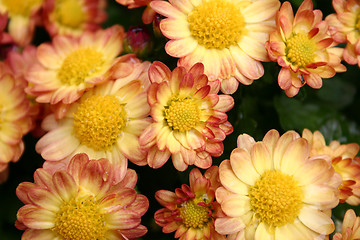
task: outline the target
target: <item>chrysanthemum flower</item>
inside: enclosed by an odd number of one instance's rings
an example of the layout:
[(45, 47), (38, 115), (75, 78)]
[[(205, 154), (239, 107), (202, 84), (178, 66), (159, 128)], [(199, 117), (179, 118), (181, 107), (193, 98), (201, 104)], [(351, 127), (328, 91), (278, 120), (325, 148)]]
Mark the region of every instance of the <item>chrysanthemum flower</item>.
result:
[(104, 81), (104, 73), (110, 68), (118, 54), (121, 52), (124, 33), (123, 28), (118, 25), (114, 25), (113, 27), (95, 32), (86, 32), (77, 38), (65, 36), (56, 36), (53, 40), (52, 44), (46, 43), (41, 44), (37, 50), (37, 56), (40, 64), (36, 64), (30, 69), (26, 78), (32, 85), (29, 90), (36, 96), (36, 102), (55, 104), (60, 103), (69, 104), (74, 102), (79, 99), (85, 90), (87, 90)]
[(230, 156), (230, 160), (224, 160), (219, 167), (220, 180), (223, 186), (218, 188), (216, 192), (216, 198), (226, 216), (215, 220), (215, 230), (221, 234), (228, 234), (228, 239), (322, 239), (334, 231), (334, 224), (327, 212), (339, 203), (337, 187), (341, 184), (341, 178), (326, 160), (319, 158), (310, 158), (310, 146), (306, 140), (293, 131), (289, 131), (281, 136), (276, 130), (270, 130), (260, 142), (256, 142), (252, 137), (246, 134), (240, 135), (238, 139), (238, 148), (234, 149)]
[[(5, 70), (6, 71), (13, 75), (16, 81), (16, 85), (21, 88), (25, 89), (29, 84), (25, 78), (25, 75), (28, 73), (29, 69), (33, 64), (38, 63), (36, 55), (36, 46), (29, 45), (22, 49), (22, 52), (16, 51), (11, 51), (8, 53), (4, 62)], [(43, 116), (45, 116), (45, 113), (50, 112), (48, 104), (40, 104), (36, 102), (34, 96), (28, 91), (26, 91), (27, 97), (30, 101), (30, 106), (29, 115), (31, 122), (31, 132), (34, 136), (39, 137), (44, 134), (44, 131), (41, 129), (40, 124), (43, 119)]]
[[(122, 178), (126, 171), (128, 159), (139, 165), (146, 165), (146, 152), (140, 149), (138, 137), (142, 132), (150, 123), (149, 113), (150, 109), (147, 101), (146, 90), (140, 80), (136, 80), (126, 83), (122, 78), (115, 81), (109, 81), (92, 89), (87, 92), (76, 102), (71, 104), (63, 119), (57, 120), (53, 114), (44, 119), (43, 126), (45, 129), (50, 131), (39, 140), (36, 145), (36, 150), (45, 159), (44, 168), (52, 172), (65, 168), (71, 157), (78, 153), (84, 152), (94, 159), (103, 158), (107, 158), (111, 162), (116, 173), (116, 179), (118, 180)], [(133, 79), (138, 79), (140, 75), (136, 75)]]
[(171, 72), (167, 66), (160, 62), (154, 62), (149, 69), (149, 75), (151, 83), (148, 93), (148, 99), (151, 109), (151, 116), (154, 122), (146, 128), (140, 137), (140, 145), (149, 152), (147, 157), (147, 161), (150, 167), (157, 168), (161, 167), (171, 156), (175, 168), (180, 171), (184, 171), (188, 165), (194, 164), (201, 168), (207, 168), (211, 166), (212, 162), (212, 156), (218, 156), (222, 154), (223, 150), (223, 146), (222, 142), (228, 134), (232, 133), (232, 126), (227, 120), (226, 112), (232, 108), (234, 104), (233, 97), (226, 95), (217, 95), (216, 91), (212, 90), (208, 82), (207, 76), (203, 74), (204, 68), (201, 63), (194, 65), (188, 72), (182, 67), (177, 67)]
[(101, 28), (101, 24), (106, 20), (106, 14), (105, 10), (106, 6), (106, 0), (46, 0), (44, 4), (43, 10), (44, 14), (44, 26), (51, 36), (60, 35), (66, 35), (77, 36), (81, 35), (85, 31), (93, 31)]
[(342, 229), (341, 233), (337, 233), (333, 236), (333, 240), (355, 240), (360, 239), (360, 217), (357, 217), (353, 209), (350, 209), (346, 211), (343, 221), (342, 225)]
[(30, 104), (23, 89), (16, 84), (16, 81), (11, 74), (5, 74), (1, 66), (0, 67), (0, 127), (0, 172), (5, 171), (9, 162), (14, 162), (18, 161), (24, 150), (24, 144), (21, 138), (30, 130), (31, 122), (28, 115), (29, 113)]
[(330, 162), (337, 173), (338, 172), (342, 177), (342, 183), (339, 188), (340, 192), (340, 202), (346, 202), (352, 205), (360, 205), (360, 162), (355, 158), (359, 150), (359, 145), (356, 143), (344, 144), (340, 144), (339, 141), (334, 140), (328, 145), (327, 145), (323, 136), (318, 130), (313, 133), (309, 129), (304, 129), (302, 136), (303, 138), (307, 139), (311, 147), (310, 156), (323, 155), (328, 155), (328, 162)]
[(38, 17), (37, 15), (42, 5), (44, 0), (29, 0), (25, 1), (21, 0), (0, 0), (0, 13), (4, 14), (7, 13), (9, 20), (8, 31), (11, 36), (16, 43), (22, 46), (28, 45), (32, 40), (36, 22)]
[(322, 20), (322, 12), (319, 10), (313, 10), (313, 5), (311, 0), (305, 0), (300, 6), (294, 18), (294, 14), (290, 2), (284, 2), (277, 15), (277, 30), (270, 34), (269, 41), (266, 42), (266, 46), (270, 59), (276, 62), (282, 67), (278, 77), (278, 81), (280, 88), (284, 90), (289, 97), (295, 96), (303, 85), (307, 84), (311, 87), (317, 89), (322, 87), (322, 78), (330, 78), (334, 76), (336, 72), (341, 72), (346, 71), (345, 66), (341, 64), (341, 60), (339, 56), (339, 49), (330, 47), (333, 41), (328, 32), (328, 26), (326, 22)]
[(131, 239), (143, 236), (147, 231), (146, 227), (140, 224), (142, 215), (148, 210), (148, 199), (143, 195), (137, 194), (134, 189), (137, 179), (135, 171), (128, 169), (126, 175), (119, 184), (115, 184), (113, 180), (114, 172), (107, 159), (90, 160), (86, 154), (77, 154), (71, 161), (66, 170), (56, 171), (53, 175), (42, 169), (36, 170), (34, 177), (35, 183), (24, 182), (19, 185), (16, 191), (18, 197), (26, 205), (18, 209), (16, 227), (21, 230), (25, 230), (22, 236), (22, 240), (29, 239), (35, 240), (39, 239), (84, 240), (106, 240), (104, 239), (119, 240)]
[(175, 193), (165, 190), (160, 190), (156, 192), (155, 197), (160, 204), (165, 207), (155, 212), (155, 222), (162, 227), (164, 233), (169, 233), (175, 231), (175, 238), (179, 238), (181, 240), (195, 240), (199, 239), (208, 240), (217, 240), (226, 239), (226, 237), (217, 233), (214, 227), (214, 220), (218, 217), (223, 215), (218, 203), (215, 200), (215, 191), (220, 185), (217, 166), (213, 166), (205, 172), (203, 176), (199, 170), (195, 168), (191, 170), (189, 177), (190, 183), (190, 187), (185, 184), (175, 190)]
[(347, 43), (343, 53), (343, 57), (346, 62), (350, 64), (357, 64), (360, 68), (360, 37), (359, 33), (360, 23), (359, 13), (360, 9), (360, 5), (359, 1), (333, 0), (332, 3), (335, 10), (337, 14), (331, 14), (327, 16), (325, 20), (329, 23), (329, 30), (334, 40), (338, 43)]
[(251, 84), (254, 80), (260, 78), (264, 73), (264, 69), (260, 61), (268, 61), (268, 57), (264, 44), (268, 38), (268, 34), (275, 29), (275, 25), (274, 16), (280, 5), (279, 0), (270, 0), (254, 1), (238, 0), (234, 1), (226, 0), (201, 0), (197, 1), (185, 0), (174, 0), (169, 2), (165, 1), (154, 1), (149, 4), (155, 11), (168, 18), (161, 21), (160, 28), (163, 34), (171, 40), (167, 42), (165, 48), (166, 52), (171, 56), (179, 58), (178, 65), (190, 69), (196, 62), (202, 62), (205, 67), (205, 74), (209, 77), (209, 81), (220, 79), (222, 83), (221, 88), (222, 92), (231, 94), (237, 90), (239, 82), (247, 85)]
[(150, 2), (154, 0), (115, 0), (120, 4), (126, 6), (130, 9), (146, 6), (146, 7), (142, 15), (142, 20), (144, 24), (148, 24), (152, 23), (155, 18), (156, 13), (150, 6)]

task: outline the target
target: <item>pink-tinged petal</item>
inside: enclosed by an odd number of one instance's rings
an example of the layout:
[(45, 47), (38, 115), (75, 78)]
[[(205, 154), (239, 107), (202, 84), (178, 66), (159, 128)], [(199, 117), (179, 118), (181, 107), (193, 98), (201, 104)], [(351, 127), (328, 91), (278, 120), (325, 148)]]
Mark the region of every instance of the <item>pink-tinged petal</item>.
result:
[(171, 90), (169, 86), (169, 82), (167, 81), (165, 82), (163, 82), (159, 85), (157, 93), (157, 97), (158, 103), (162, 106), (167, 106), (168, 102), (172, 95), (172, 94)]
[(299, 138), (290, 143), (285, 151), (281, 161), (281, 171), (287, 174), (292, 175), (296, 172), (296, 170), (300, 168), (307, 160), (309, 156), (310, 152), (310, 147), (305, 139), (301, 138)]
[(304, 77), (304, 79), (309, 86), (313, 88), (318, 89), (322, 87), (322, 79), (318, 74), (315, 73), (311, 74), (302, 76)]
[(137, 182), (137, 175), (135, 171), (136, 170), (128, 169), (127, 169), (126, 173), (123, 179), (117, 185), (118, 187), (129, 188), (134, 188)]
[(234, 196), (230, 196), (224, 200), (221, 204), (221, 208), (227, 216), (232, 217), (239, 217), (244, 215), (251, 210), (250, 199), (248, 196), (240, 195), (232, 195)]
[[(177, 230), (181, 228), (178, 227), (182, 227), (179, 225), (182, 223), (175, 221), (171, 221), (173, 222), (168, 223), (163, 227), (162, 232), (165, 233), (169, 233)], [(180, 236), (184, 233), (187, 231), (184, 231), (184, 232), (180, 234)], [(182, 228), (180, 229), (184, 229), (186, 228)]]
[(255, 143), (251, 150), (251, 157), (252, 163), (259, 175), (261, 175), (267, 170), (272, 170), (273, 168), (273, 162), (270, 154), (264, 143), (260, 142), (256, 143)]
[(158, 202), (163, 206), (168, 208), (171, 210), (175, 210), (176, 206), (176, 201), (177, 197), (175, 193), (167, 190), (159, 190), (155, 193), (155, 197)]
[(215, 221), (215, 231), (222, 235), (237, 233), (245, 228), (245, 225), (241, 218), (238, 217), (236, 218), (222, 217), (224, 218), (217, 218)]
[(299, 215), (299, 219), (300, 219), (302, 223), (314, 231), (319, 233), (325, 235), (331, 234), (334, 230), (335, 229), (334, 224), (330, 217), (328, 215), (321, 211), (315, 208), (308, 206), (304, 206), (300, 211)]
[(285, 90), (285, 94), (289, 97), (293, 97), (298, 94), (298, 93), (300, 89), (296, 87), (292, 86), (290, 88)]
[(67, 172), (63, 171), (59, 171), (54, 173), (52, 180), (56, 190), (60, 197), (65, 201), (69, 201), (72, 197), (76, 195), (78, 189), (76, 184), (72, 176), (70, 176)]
[(110, 229), (129, 229), (134, 228), (140, 225), (140, 220), (141, 222), (140, 216), (139, 214), (133, 211), (125, 209), (122, 209), (117, 211), (106, 215), (107, 228)]
[(146, 152), (141, 150), (140, 148), (139, 141), (138, 137), (128, 133), (124, 133), (123, 138), (125, 139), (126, 143), (125, 145), (123, 141), (118, 141), (117, 145), (123, 155), (124, 154), (130, 161), (137, 162), (141, 162), (141, 160), (145, 159), (146, 153)]
[(242, 13), (246, 22), (247, 23), (256, 23), (261, 22), (270, 18), (273, 17), (280, 6), (280, 2), (275, 0), (265, 0), (263, 1), (256, 1), (251, 3), (250, 5), (243, 9)]
[(202, 148), (205, 144), (205, 141), (203, 137), (200, 132), (199, 132), (195, 130), (190, 130), (186, 132), (186, 138), (188, 143), (191, 147), (193, 149), (198, 149)]
[(181, 147), (181, 151), (180, 152), (182, 156), (183, 161), (188, 165), (192, 165), (195, 164), (197, 157), (198, 159), (196, 152), (193, 150), (189, 150), (184, 147)]
[(245, 150), (249, 152), (250, 152), (252, 148), (255, 143), (255, 140), (250, 135), (246, 134), (240, 134), (237, 139), (237, 147)]
[(339, 197), (337, 193), (337, 190), (332, 187), (318, 184), (319, 185), (311, 184), (313, 185), (306, 186), (304, 189), (304, 193), (303, 202), (304, 202), (311, 205), (315, 205), (319, 207), (319, 209), (322, 209), (321, 205), (322, 206), (326, 206), (327, 209), (329, 206), (330, 205), (334, 205), (331, 207), (335, 207), (338, 205), (339, 201)]
[(157, 139), (157, 146), (160, 151), (165, 151), (167, 149), (166, 146), (167, 143), (168, 135), (172, 133), (172, 129), (171, 131), (168, 127), (164, 127), (158, 132)]
[(277, 130), (273, 129), (269, 131), (268, 131), (264, 137), (262, 142), (264, 143), (270, 154), (272, 156), (274, 150), (277, 142), (280, 137), (279, 132)]
[(32, 211), (30, 211), (24, 214), (21, 219), (24, 225), (25, 224), (28, 228), (37, 229), (50, 229), (54, 227), (55, 225), (55, 221), (56, 215), (54, 212), (44, 209), (39, 208)]
[(224, 112), (226, 112), (233, 108), (234, 104), (234, 100), (231, 96), (227, 95), (218, 95), (219, 99), (219, 101), (214, 107), (214, 109)]
[(339, 13), (343, 12), (346, 4), (345, 5), (346, 1), (342, 0), (333, 0), (332, 3), (333, 6), (336, 12)]
[(52, 182), (52, 175), (48, 172), (46, 170), (39, 168), (41, 169), (37, 169), (34, 174), (34, 180), (35, 184), (41, 187), (43, 187), (47, 188), (51, 191), (54, 191), (54, 186)]
[[(46, 134), (38, 141), (36, 145), (36, 149), (42, 156), (46, 160), (54, 161), (60, 160), (70, 155), (74, 152), (75, 149), (79, 146), (80, 142), (74, 137), (70, 134), (72, 126), (70, 127), (61, 127)], [(45, 148), (42, 147), (46, 144)]]
[(194, 85), (194, 78), (192, 74), (186, 73), (181, 80), (179, 87), (180, 88), (179, 90), (181, 95), (185, 95), (186, 97), (186, 94), (190, 94)]
[[(226, 94), (232, 94), (238, 89), (239, 81), (241, 81), (236, 78), (233, 77), (226, 79), (223, 79), (221, 82), (221, 91)], [(246, 79), (250, 81), (244, 81), (246, 82), (245, 84), (242, 80), (241, 82), (244, 84), (248, 85), (252, 83), (252, 80), (247, 79), (246, 77), (242, 75), (239, 71), (237, 71), (240, 75), (236, 76), (238, 77), (241, 75), (241, 79)]]
[(278, 78), (278, 83), (281, 89), (285, 90), (290, 88), (292, 84), (291, 78), (292, 80), (292, 78), (290, 70), (286, 68), (282, 68), (279, 73)]
[(220, 164), (219, 171), (219, 177), (221, 182), (224, 187), (230, 191), (238, 194), (247, 195), (248, 193), (248, 186), (239, 179), (235, 174), (233, 170), (229, 160), (225, 160)]
[(253, 239), (259, 240), (257, 239), (266, 240), (274, 240), (274, 232), (271, 231), (269, 226), (263, 222), (261, 222), (256, 229), (255, 236), (256, 237)]
[(189, 37), (185, 37), (187, 38), (176, 39), (168, 41), (165, 46), (165, 49), (168, 54), (174, 57), (179, 58), (183, 57), (193, 52), (198, 45), (197, 41), (195, 41), (191, 38)]
[(58, 211), (62, 201), (60, 198), (47, 190), (40, 188), (34, 188), (29, 191), (28, 195), (30, 200), (33, 204), (45, 209), (51, 211), (55, 212)]
[(165, 164), (165, 163), (169, 158), (171, 154), (170, 153), (167, 149), (163, 151), (158, 150), (158, 148), (156, 147), (154, 147), (149, 150), (147, 158), (148, 165), (153, 168), (159, 168), (163, 165)]
[(257, 79), (264, 75), (264, 69), (261, 63), (248, 56), (245, 52), (247, 52), (247, 49), (241, 49), (237, 47), (230, 47), (230, 51), (235, 61), (237, 67), (240, 72), (246, 77), (250, 79)]
[(169, 2), (161, 1), (151, 1), (150, 3), (150, 7), (158, 13), (162, 15), (163, 16), (171, 18), (185, 18), (186, 16), (185, 14), (178, 9), (172, 6)]
[(45, 240), (54, 239), (58, 238), (57, 237), (53, 230), (48, 229), (44, 230), (31, 229), (27, 229), (24, 233), (21, 238), (23, 240), (34, 240), (32, 239), (41, 240)]
[(259, 173), (256, 170), (251, 159), (249, 152), (245, 151), (246, 150), (235, 148), (232, 152), (230, 156), (230, 162), (232, 169), (233, 170), (235, 174), (240, 180), (249, 185), (255, 185), (256, 180), (260, 177)]
[(212, 163), (212, 157), (209, 155), (210, 154), (204, 151), (200, 151), (202, 152), (197, 152), (194, 165), (198, 167), (203, 169), (207, 169), (207, 168), (211, 167)]
[(333, 43), (333, 39), (329, 38), (325, 38), (327, 39), (324, 39), (316, 43), (316, 45), (318, 48), (319, 49), (323, 49), (327, 48)]
[(191, 33), (187, 25), (188, 25), (186, 19), (176, 19), (166, 18), (168, 19), (163, 19), (160, 23), (160, 28), (164, 36), (165, 36), (170, 39), (181, 39), (188, 38), (190, 42), (192, 39), (190, 38), (191, 34)]
[(151, 147), (152, 146), (156, 143), (156, 137), (158, 133), (162, 127), (162, 124), (155, 124), (153, 123), (146, 128), (140, 136), (139, 139), (139, 143), (141, 147), (146, 149)]
[(188, 166), (187, 162), (186, 164), (181, 153), (174, 153), (176, 154), (172, 154), (172, 161), (175, 168), (179, 171), (181, 171), (181, 172), (186, 170)]
[(134, 202), (129, 206), (128, 205), (128, 209), (129, 209), (137, 213), (141, 216), (143, 216), (145, 214), (149, 207), (149, 202), (146, 196), (140, 194), (136, 194), (136, 198)]
[(312, 0), (304, 0), (300, 6), (299, 7), (297, 11), (313, 10), (313, 4)]
[(293, 32), (309, 32), (312, 28), (315, 16), (313, 11), (309, 10), (304, 10), (306, 11), (299, 12), (298, 10), (295, 16), (293, 28)]
[(281, 7), (279, 13), (279, 23), (284, 33), (285, 37), (286, 38), (287, 38), (291, 35), (292, 31), (292, 27), (294, 16), (293, 10), (291, 5), (290, 2), (284, 2)]
[(205, 98), (207, 95), (208, 97), (208, 95), (210, 91), (210, 86), (208, 85), (206, 86), (205, 86), (199, 89), (194, 95), (194, 97), (201, 99)]
[(177, 67), (172, 71), (169, 85), (170, 85), (171, 90), (173, 94), (178, 94), (179, 92), (180, 84), (185, 74), (187, 73), (185, 68), (183, 67)]
[(134, 189), (126, 188), (116, 190), (113, 194), (108, 195), (99, 202), (99, 205), (101, 205), (101, 210), (100, 208), (101, 213), (109, 213), (115, 211), (116, 211), (120, 208), (128, 208), (135, 200), (136, 196), (136, 192)]
[(129, 239), (135, 239), (144, 236), (147, 232), (147, 228), (145, 226), (141, 225), (140, 225), (135, 228), (129, 229), (123, 229), (121, 230), (121, 234)]
[(331, 166), (328, 162), (322, 159), (315, 159), (304, 164), (299, 168), (297, 170), (294, 174), (294, 178), (298, 181), (299, 186), (304, 186), (312, 184), (319, 184), (324, 182), (328, 182), (333, 175), (334, 171)]
[(28, 192), (32, 189), (38, 187), (33, 183), (27, 182), (23, 182), (19, 184), (19, 185), (16, 189), (16, 194), (19, 199), (25, 204), (29, 204), (31, 203), (30, 200), (28, 196)]
[[(163, 63), (158, 61), (155, 61), (150, 67), (148, 71), (150, 80), (153, 83), (160, 83), (164, 81), (168, 81), (170, 79), (171, 73), (170, 69)], [(165, 1), (160, 1), (163, 2)]]

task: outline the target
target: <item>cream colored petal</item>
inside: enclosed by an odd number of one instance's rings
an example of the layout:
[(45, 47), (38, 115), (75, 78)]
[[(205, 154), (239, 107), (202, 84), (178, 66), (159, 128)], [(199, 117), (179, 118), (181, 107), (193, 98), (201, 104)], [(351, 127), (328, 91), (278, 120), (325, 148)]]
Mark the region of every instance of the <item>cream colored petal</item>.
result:
[(185, 14), (175, 7), (170, 4), (169, 2), (163, 1), (151, 1), (150, 3), (150, 7), (155, 11), (162, 15), (163, 16), (171, 18), (185, 18), (186, 16)]
[(251, 150), (251, 159), (254, 166), (259, 175), (261, 175), (267, 170), (272, 170), (273, 168), (273, 162), (270, 154), (264, 143), (260, 142), (257, 143), (256, 142)]
[(275, 240), (275, 236), (274, 232), (271, 231), (268, 225), (263, 222), (261, 222), (258, 226), (255, 233), (255, 237), (254, 240)]
[(245, 225), (240, 217), (236, 218), (222, 217), (224, 218), (217, 218), (215, 221), (215, 229), (218, 233), (223, 235), (236, 233), (244, 229), (245, 227)]
[(296, 170), (293, 176), (297, 180), (299, 185), (301, 186), (305, 186), (310, 184), (314, 184), (318, 183), (321, 184), (325, 183), (329, 181), (331, 176), (334, 174), (334, 170), (332, 169), (330, 164), (324, 160), (320, 159), (318, 159), (307, 162), (300, 167)]
[(187, 14), (188, 13), (193, 10), (193, 6), (190, 0), (169, 0), (170, 3), (179, 9), (183, 12)]
[(249, 152), (251, 151), (251, 149), (255, 143), (255, 142), (254, 138), (247, 134), (240, 134), (237, 139), (237, 147), (240, 148), (244, 149)]
[(322, 207), (324, 204), (327, 208), (332, 204), (334, 208), (338, 203), (339, 201), (339, 197), (337, 193), (337, 189), (334, 189), (333, 187), (322, 184), (311, 184), (313, 185), (306, 186), (304, 189), (304, 193), (303, 202), (316, 206), (320, 209), (324, 209)]
[[(258, 61), (252, 58), (248, 55), (247, 49), (243, 49), (235, 46), (231, 46), (230, 49), (231, 54), (234, 60), (238, 70), (239, 70), (241, 74), (250, 79), (257, 79), (264, 75), (264, 69), (261, 63)], [(248, 48), (248, 46), (245, 47)]]
[(274, 17), (276, 12), (278, 11), (280, 6), (280, 2), (277, 0), (265, 0), (263, 1), (255, 1), (243, 10), (242, 13), (244, 17), (246, 23), (252, 23), (261, 22), (270, 18)]
[(167, 18), (169, 19), (163, 19), (160, 23), (160, 28), (164, 36), (165, 36), (170, 39), (180, 39), (187, 38), (191, 36), (191, 33), (189, 29), (188, 24), (186, 20), (178, 19), (171, 19)]
[(250, 154), (246, 151), (245, 150), (236, 148), (232, 152), (230, 158), (230, 163), (233, 171), (238, 178), (245, 183), (249, 185), (254, 185), (256, 181), (260, 176), (258, 172), (256, 170), (251, 159), (251, 158)]
[(245, 214), (251, 210), (250, 199), (248, 196), (240, 195), (234, 195), (227, 197), (221, 204), (221, 208), (225, 213), (227, 216), (232, 217), (239, 217)]
[(273, 156), (273, 152), (275, 148), (277, 142), (280, 136), (278, 131), (273, 129), (267, 132), (263, 139), (263, 143), (264, 143), (269, 152), (271, 157)]
[(324, 235), (327, 235), (333, 232), (335, 228), (333, 222), (329, 216), (317, 209), (312, 207), (306, 206), (304, 206), (300, 211), (299, 215), (299, 219), (300, 219), (302, 223), (314, 231)]
[(308, 158), (310, 153), (310, 148), (306, 140), (301, 138), (290, 143), (285, 151), (281, 161), (281, 171), (289, 175), (293, 175), (296, 171), (298, 169), (303, 165)]
[(248, 193), (248, 186), (239, 179), (234, 173), (230, 164), (230, 160), (225, 160), (220, 164), (219, 171), (219, 177), (221, 182), (224, 187), (230, 191), (238, 194), (247, 195)]
[(198, 45), (197, 41), (190, 37), (184, 37), (186, 38), (172, 40), (168, 41), (165, 46), (165, 49), (168, 54), (174, 57), (179, 58), (183, 57), (191, 53), (195, 50)]

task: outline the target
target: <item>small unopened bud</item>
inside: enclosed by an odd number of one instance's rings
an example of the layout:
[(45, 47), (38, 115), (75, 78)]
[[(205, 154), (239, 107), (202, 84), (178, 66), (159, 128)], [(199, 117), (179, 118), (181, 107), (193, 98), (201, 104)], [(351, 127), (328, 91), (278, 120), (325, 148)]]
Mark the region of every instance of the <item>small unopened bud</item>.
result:
[(132, 26), (134, 27), (130, 27), (127, 33), (126, 37), (124, 41), (124, 50), (128, 53), (134, 53), (140, 58), (146, 57), (150, 52), (152, 48), (153, 45), (150, 33), (149, 32), (146, 27), (147, 26)]

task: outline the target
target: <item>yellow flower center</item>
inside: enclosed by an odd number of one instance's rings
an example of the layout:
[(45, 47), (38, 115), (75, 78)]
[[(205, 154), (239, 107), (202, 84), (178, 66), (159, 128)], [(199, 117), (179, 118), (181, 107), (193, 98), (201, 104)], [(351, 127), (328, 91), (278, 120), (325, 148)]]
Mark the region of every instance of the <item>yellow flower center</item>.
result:
[(179, 210), (180, 210), (180, 218), (181, 218), (184, 225), (189, 228), (200, 228), (204, 227), (211, 217), (209, 213), (209, 208), (207, 207), (198, 205), (192, 201), (189, 201), (182, 203)]
[(199, 44), (209, 49), (222, 49), (227, 48), (238, 43), (245, 30), (245, 23), (243, 15), (241, 13), (241, 6), (231, 1), (225, 0), (207, 0), (209, 1), (204, 1), (190, 12), (187, 19), (192, 36), (196, 39)]
[(71, 28), (79, 28), (84, 21), (85, 19), (85, 15), (81, 4), (79, 0), (58, 0), (56, 6), (55, 12), (57, 21), (63, 25), (64, 25)]
[(194, 100), (190, 98), (185, 98), (181, 99), (176, 97), (171, 100), (169, 105), (165, 109), (164, 113), (165, 115), (165, 119), (169, 127), (174, 130), (187, 131), (195, 127), (200, 121), (200, 111), (198, 106)]
[(315, 54), (315, 53), (317, 49), (315, 42), (311, 39), (308, 38), (307, 34), (303, 33), (298, 33), (291, 37), (286, 41), (286, 52), (287, 60), (296, 66), (303, 67), (313, 62)]
[(257, 218), (262, 222), (274, 227), (279, 227), (288, 223), (292, 223), (298, 215), (302, 206), (303, 192), (293, 177), (276, 170), (271, 171), (269, 170), (263, 173), (261, 177), (257, 180), (255, 185), (251, 187), (249, 193), (251, 208)]
[(124, 107), (116, 97), (111, 95), (101, 96), (95, 96), (88, 97), (84, 102), (82, 102), (74, 114), (73, 130), (74, 134), (82, 144), (94, 149), (94, 150), (101, 151), (109, 150), (115, 144), (127, 122), (126, 113)]
[(33, 9), (38, 6), (44, 1), (42, 0), (2, 0), (3, 5), (5, 6), (7, 11), (9, 12), (10, 16), (15, 15), (20, 15), (26, 17), (30, 15), (32, 10)]
[(61, 67), (58, 72), (57, 76), (63, 84), (72, 85), (78, 85), (84, 82), (86, 78), (96, 73), (100, 70), (104, 63), (103, 54), (91, 48), (81, 48), (74, 51), (67, 56), (64, 60)]
[(52, 230), (63, 240), (92, 240), (105, 239), (105, 234), (107, 230), (105, 226), (105, 218), (103, 214), (100, 214), (96, 201), (93, 197), (89, 197), (84, 199), (78, 198), (74, 198), (69, 201), (62, 204), (59, 211), (57, 212), (55, 222), (55, 226)]

